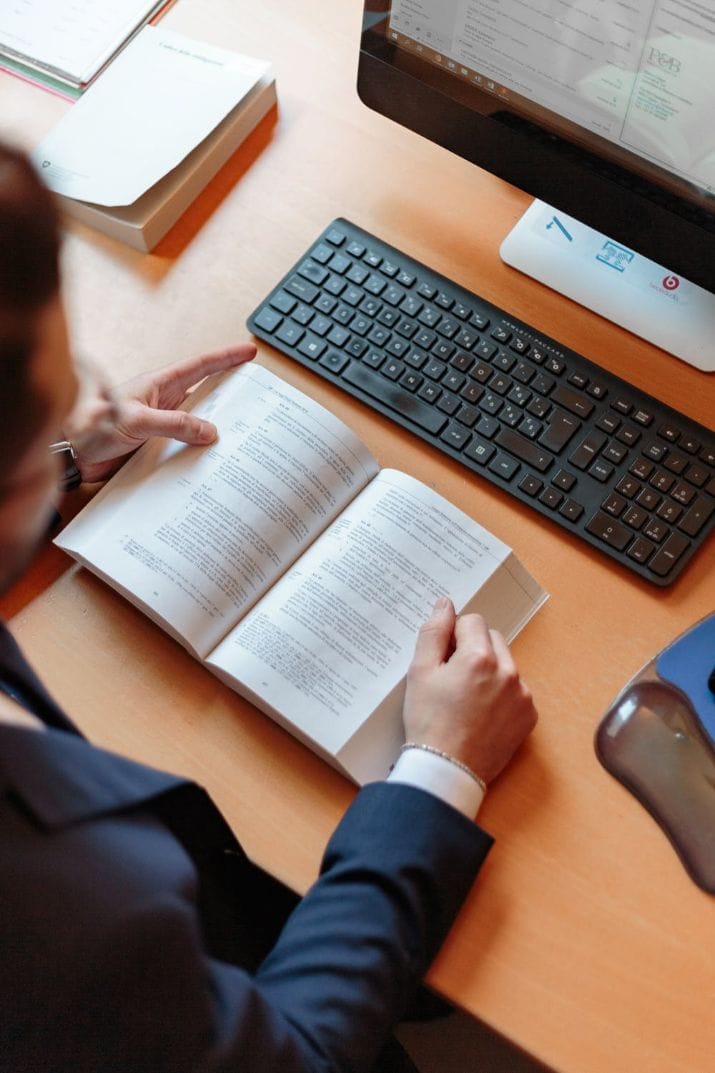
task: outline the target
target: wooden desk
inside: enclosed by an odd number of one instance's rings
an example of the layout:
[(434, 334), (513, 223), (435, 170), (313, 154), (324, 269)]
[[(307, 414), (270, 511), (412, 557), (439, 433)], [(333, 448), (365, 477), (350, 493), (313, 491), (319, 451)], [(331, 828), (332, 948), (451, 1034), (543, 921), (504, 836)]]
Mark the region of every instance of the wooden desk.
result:
[[(714, 974), (715, 903), (690, 882), (662, 833), (635, 800), (600, 768), (592, 749), (593, 732), (606, 706), (639, 665), (715, 605), (712, 545), (671, 590), (661, 591), (635, 578), (263, 344), (258, 360), (320, 401), (357, 429), (382, 463), (413, 471), (508, 542), (552, 595), (549, 603), (513, 647), (537, 699), (542, 719), (531, 741), (486, 800), (481, 819), (498, 843), (429, 978), (434, 986), (555, 1069), (567, 1073), (706, 1073), (715, 1055)], [(300, 0), (241, 5), (215, 0), (181, 0), (167, 17), (173, 27), (274, 61), (281, 105), (277, 123), (264, 122), (152, 256), (142, 256), (82, 227), (71, 228), (65, 246), (66, 293), (77, 349), (98, 359), (116, 381), (149, 366), (245, 337), (245, 316), (330, 219), (343, 214), (701, 421), (713, 420), (715, 382), (502, 265), (497, 244), (528, 204), (527, 196), (362, 108), (354, 89), (361, 4)], [(208, 786), (252, 855), (299, 890), (311, 882), (327, 837), (354, 790), (275, 725), (230, 693), (122, 599), (49, 549), (3, 604), (17, 635), (55, 693), (94, 741), (189, 775)], [(4, 75), (0, 79), (0, 126), (32, 146), (68, 105)]]

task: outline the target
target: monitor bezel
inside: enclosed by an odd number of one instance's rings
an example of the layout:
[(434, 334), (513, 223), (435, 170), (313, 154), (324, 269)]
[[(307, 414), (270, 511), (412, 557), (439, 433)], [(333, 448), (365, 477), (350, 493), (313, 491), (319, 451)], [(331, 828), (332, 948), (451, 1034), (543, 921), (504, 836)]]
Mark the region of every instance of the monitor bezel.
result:
[(450, 96), (438, 83), (452, 77), (413, 55), (396, 63), (398, 51), (378, 28), (390, 11), (390, 0), (365, 0), (363, 27), (357, 77), (357, 92), (364, 105), (534, 196), (709, 291), (715, 292), (715, 235), (662, 205), (663, 191), (654, 186), (652, 199), (596, 172), (565, 153), (556, 140), (535, 139), (505, 125)]

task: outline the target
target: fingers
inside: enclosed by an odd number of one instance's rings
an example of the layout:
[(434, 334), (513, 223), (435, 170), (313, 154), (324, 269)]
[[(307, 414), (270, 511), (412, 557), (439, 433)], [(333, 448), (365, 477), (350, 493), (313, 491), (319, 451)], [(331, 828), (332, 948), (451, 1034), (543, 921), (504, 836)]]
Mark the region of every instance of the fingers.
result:
[(454, 632), (456, 616), (452, 601), (444, 597), (440, 597), (436, 602), (429, 617), (422, 626), (419, 632), (412, 665), (415, 669), (434, 667), (444, 662), (449, 657)]
[(456, 653), (461, 654), (480, 653), (488, 658), (494, 655), (491, 633), (484, 618), (477, 612), (460, 616), (457, 620), (455, 629)]
[(502, 634), (495, 630), (489, 629), (489, 635), (491, 643), (499, 664), (507, 673), (514, 674), (518, 673), (510, 650)]
[(140, 442), (155, 436), (171, 438), (187, 444), (196, 445), (205, 445), (215, 441), (217, 433), (216, 427), (210, 422), (180, 410), (161, 410), (138, 404), (127, 408), (124, 417), (124, 431), (129, 437)]
[(256, 347), (251, 343), (241, 343), (206, 354), (183, 359), (160, 370), (155, 374), (165, 388), (169, 386), (178, 391), (184, 392), (207, 376), (230, 369), (251, 360), (256, 355)]

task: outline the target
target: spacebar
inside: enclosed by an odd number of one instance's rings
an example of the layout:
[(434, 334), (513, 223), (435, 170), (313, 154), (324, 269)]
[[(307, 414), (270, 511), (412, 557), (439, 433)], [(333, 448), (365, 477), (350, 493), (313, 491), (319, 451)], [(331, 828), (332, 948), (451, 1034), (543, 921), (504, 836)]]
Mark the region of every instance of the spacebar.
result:
[(550, 466), (554, 460), (554, 456), (529, 440), (507, 427), (500, 430), (495, 437), (495, 442), (526, 463), (541, 472), (545, 472)]
[(353, 361), (346, 368), (342, 374), (341, 378), (397, 412), (423, 429), (434, 434), (438, 434), (447, 422), (447, 417), (410, 393), (386, 380), (378, 374), (373, 373), (357, 362)]

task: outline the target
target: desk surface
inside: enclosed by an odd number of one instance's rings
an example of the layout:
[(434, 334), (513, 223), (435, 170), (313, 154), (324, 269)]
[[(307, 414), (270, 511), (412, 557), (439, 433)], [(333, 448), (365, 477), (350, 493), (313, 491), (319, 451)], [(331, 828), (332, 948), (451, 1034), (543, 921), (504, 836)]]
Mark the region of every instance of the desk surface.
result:
[[(598, 765), (591, 741), (600, 716), (626, 679), (666, 642), (715, 606), (712, 544), (671, 590), (661, 591), (635, 578), (263, 344), (258, 360), (330, 408), (356, 429), (382, 463), (414, 472), (509, 543), (552, 596), (550, 601), (512, 647), (536, 697), (542, 718), (532, 739), (486, 800), (480, 820), (497, 838), (497, 845), (429, 977), (434, 986), (556, 1070), (583, 1073), (706, 1073), (714, 1055), (715, 903), (688, 879), (664, 836), (641, 807)], [(302, 0), (235, 5), (223, 0), (181, 0), (166, 17), (173, 28), (274, 61), (281, 108), (243, 146), (151, 257), (74, 225), (64, 243), (65, 289), (76, 349), (100, 362), (114, 380), (168, 360), (244, 338), (246, 315), (331, 218), (344, 215), (704, 423), (713, 420), (715, 382), (501, 264), (497, 245), (528, 204), (526, 195), (365, 110), (354, 91), (361, 4)], [(354, 789), (271, 722), (231, 693), (121, 598), (49, 548), (0, 607), (53, 690), (93, 740), (146, 761), (186, 773), (207, 785), (252, 855), (298, 890), (312, 882), (325, 841)], [(33, 146), (69, 105), (9, 76), (0, 75), (0, 132)]]

